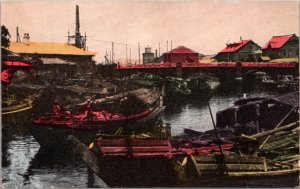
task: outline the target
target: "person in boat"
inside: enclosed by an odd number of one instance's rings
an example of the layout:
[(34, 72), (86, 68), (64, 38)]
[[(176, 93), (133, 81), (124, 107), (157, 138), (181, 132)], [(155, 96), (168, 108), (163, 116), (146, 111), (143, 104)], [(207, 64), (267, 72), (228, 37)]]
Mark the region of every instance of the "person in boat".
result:
[(71, 115), (70, 111), (65, 111), (60, 105), (57, 100), (55, 100), (52, 106), (52, 110), (54, 115), (60, 115), (69, 116)]
[(58, 102), (57, 101), (56, 99), (52, 105), (52, 110), (54, 115), (62, 115), (62, 109)]
[(92, 103), (91, 99), (90, 98), (87, 102), (86, 108), (84, 114), (83, 118), (81, 119), (86, 119), (91, 120), (93, 118)]

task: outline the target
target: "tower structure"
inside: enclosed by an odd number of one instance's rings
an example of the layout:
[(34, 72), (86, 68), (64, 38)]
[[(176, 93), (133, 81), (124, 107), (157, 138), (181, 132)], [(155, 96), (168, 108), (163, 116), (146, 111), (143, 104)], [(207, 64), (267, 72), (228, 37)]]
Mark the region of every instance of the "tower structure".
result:
[(76, 9), (75, 22), (76, 23), (75, 30), (75, 35), (70, 36), (68, 31), (68, 43), (69, 45), (71, 40), (75, 40), (75, 44), (74, 45), (79, 48), (86, 50), (86, 33), (85, 36), (82, 36), (80, 32), (80, 26), (79, 11), (79, 7), (80, 6), (76, 5)]

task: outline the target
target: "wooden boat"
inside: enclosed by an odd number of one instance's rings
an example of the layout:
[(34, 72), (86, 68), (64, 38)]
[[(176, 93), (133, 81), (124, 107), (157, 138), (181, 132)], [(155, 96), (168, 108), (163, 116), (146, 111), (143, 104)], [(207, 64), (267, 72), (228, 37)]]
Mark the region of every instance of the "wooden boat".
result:
[[(93, 139), (97, 133), (107, 133), (112, 134), (117, 133), (128, 134), (141, 132), (152, 131), (154, 125), (164, 108), (159, 101), (159, 97), (158, 93), (152, 93), (148, 90), (138, 90), (133, 94), (138, 94), (140, 100), (129, 96), (115, 95), (117, 99), (121, 98), (124, 101), (112, 105), (116, 110), (116, 106), (119, 113), (111, 111), (106, 107), (105, 103), (113, 99), (117, 100), (113, 98), (109, 98), (95, 100), (95, 103), (86, 102), (79, 105), (79, 113), (72, 114), (68, 111), (62, 111), (62, 108), (56, 103), (53, 104), (53, 113), (36, 116), (32, 121), (32, 133), (36, 140), (43, 146), (52, 146), (54, 147), (61, 143), (65, 143), (66, 136), (73, 134), (86, 144), (89, 144)], [(120, 113), (123, 109), (125, 113)], [(101, 108), (97, 108), (98, 105)]]
[[(215, 144), (200, 147), (189, 143), (179, 144), (171, 140), (164, 139), (160, 140), (152, 138), (139, 138), (131, 136), (101, 136), (93, 141), (93, 145), (90, 144), (91, 150), (73, 136), (68, 137), (74, 146), (74, 151), (79, 154), (83, 155), (82, 157), (84, 160), (97, 175), (107, 184), (112, 187), (128, 187), (173, 186), (177, 186), (180, 181), (176, 167), (178, 163), (173, 157), (183, 160), (188, 154), (206, 154), (215, 151), (219, 151), (219, 147)], [(232, 148), (233, 144), (223, 144), (222, 148), (227, 150)]]
[(253, 186), (260, 187), (267, 186), (271, 187), (288, 186), (297, 186), (299, 181), (299, 167), (297, 163), (289, 165), (276, 161), (272, 161), (262, 157), (239, 155), (229, 151), (233, 145), (221, 145), (224, 153), (220, 153), (219, 146), (215, 145), (204, 147), (197, 147), (173, 146), (170, 140), (139, 139), (129, 137), (125, 138), (115, 137), (101, 137), (95, 140), (96, 147), (91, 145), (89, 148), (72, 136), (68, 137), (72, 142), (74, 146), (74, 150), (101, 179), (107, 184), (112, 187), (158, 187), (183, 186), (194, 187), (198, 186), (215, 187), (238, 187)]
[(18, 125), (18, 126), (23, 125), (27, 123), (27, 119), (29, 119), (30, 113), (32, 109), (32, 96), (30, 96), (30, 95), (25, 98), (22, 97), (22, 98), (17, 95), (8, 95), (7, 93), (3, 93), (2, 110), (1, 114), (2, 116), (2, 124), (11, 126)]
[(263, 157), (241, 156), (234, 154), (223, 155), (221, 154), (211, 154), (203, 156), (190, 156), (187, 162), (186, 171), (188, 175), (195, 173), (191, 179), (194, 186), (217, 187), (215, 186), (228, 187), (294, 187), (299, 185), (299, 173), (300, 169), (298, 164), (293, 164), (290, 166), (269, 160)]
[(57, 144), (63, 143), (67, 135), (73, 134), (81, 139), (85, 143), (87, 144), (91, 142), (94, 136), (98, 133), (114, 133), (119, 130), (123, 133), (128, 133), (151, 130), (152, 129), (151, 125), (153, 125), (164, 108), (159, 107), (154, 107), (156, 108), (147, 109), (137, 114), (129, 115), (127, 116), (119, 114), (115, 114), (104, 111), (100, 112), (92, 112), (93, 117), (85, 117), (85, 114), (79, 114), (71, 116), (51, 115), (38, 117), (32, 121), (32, 133), (36, 140), (42, 145), (51, 145), (55, 146)]
[[(175, 139), (177, 138), (159, 140), (152, 138), (146, 138), (142, 136), (100, 136), (88, 147), (83, 144), (72, 136), (68, 136), (74, 146), (74, 150), (100, 178), (110, 186), (119, 187), (138, 187), (163, 186), (168, 187), (172, 186), (205, 187), (294, 187), (299, 185), (299, 173), (300, 169), (299, 164), (300, 157), (298, 153), (299, 149), (299, 123), (297, 122), (268, 131), (250, 136), (241, 135), (239, 141), (234, 144), (230, 143), (222, 143), (220, 147), (214, 143), (202, 143)], [(243, 145), (250, 148), (253, 141), (257, 141), (261, 144), (259, 149), (247, 153), (241, 148)], [(194, 132), (191, 134), (200, 134)], [(269, 158), (265, 158), (266, 154)]]
[(235, 102), (234, 101), (234, 105), (224, 110), (217, 112), (216, 117), (216, 126), (219, 128), (224, 128), (228, 127), (233, 129), (244, 134), (252, 135), (256, 133), (260, 130), (267, 130), (272, 129), (284, 118), (282, 125), (292, 123), (299, 120), (299, 113), (297, 110), (299, 106), (299, 91), (296, 92), (294, 92), (270, 98), (255, 98), (241, 99)]

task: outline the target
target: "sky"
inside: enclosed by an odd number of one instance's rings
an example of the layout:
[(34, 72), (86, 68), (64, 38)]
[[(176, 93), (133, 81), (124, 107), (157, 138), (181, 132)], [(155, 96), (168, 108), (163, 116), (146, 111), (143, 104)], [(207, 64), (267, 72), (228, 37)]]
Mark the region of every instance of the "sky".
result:
[(215, 54), (223, 49), (227, 42), (237, 42), (241, 39), (251, 39), (260, 46), (264, 46), (271, 37), (278, 35), (295, 34), (299, 37), (299, 1), (271, 1), (203, 0), (190, 0), (186, 1), (180, 0), (91, 0), (23, 0), (3, 0), (1, 4), (1, 24), (7, 27), (11, 35), (11, 41), (16, 41), (16, 27), (18, 26), (21, 39), (24, 33), (30, 33), (30, 41), (41, 42), (67, 42), (67, 34), (69, 29), (71, 35), (75, 33), (75, 7), (79, 4), (80, 12), (80, 27), (82, 35), (86, 32), (88, 50), (98, 52), (94, 59), (98, 62), (103, 61), (105, 53), (111, 51), (111, 42), (115, 41), (115, 58), (126, 58), (126, 48), (124, 44), (128, 44), (127, 57), (130, 58), (130, 49), (132, 59), (138, 59), (138, 42), (140, 42), (141, 54), (148, 44), (154, 52), (160, 42), (160, 53), (167, 52), (167, 41), (169, 42), (168, 50), (171, 48), (170, 41), (172, 41), (172, 48), (183, 45), (202, 54)]

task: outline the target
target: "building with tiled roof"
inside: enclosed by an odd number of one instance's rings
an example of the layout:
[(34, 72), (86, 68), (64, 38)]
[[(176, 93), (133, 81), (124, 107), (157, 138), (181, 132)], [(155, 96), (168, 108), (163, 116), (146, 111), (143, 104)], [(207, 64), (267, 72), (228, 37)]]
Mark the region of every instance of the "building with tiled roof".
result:
[(227, 44), (225, 48), (218, 53), (215, 58), (220, 62), (222, 61), (227, 62), (231, 62), (231, 61), (235, 62), (240, 61), (257, 61), (260, 59), (261, 53), (261, 47), (251, 40), (242, 40), (242, 38), (239, 42), (231, 43), (232, 44)]
[(95, 52), (87, 51), (84, 50), (76, 47), (76, 46), (64, 43), (36, 42), (27, 42), (29, 43), (21, 42), (11, 42), (9, 47), (8, 50), (9, 50), (16, 53), (24, 55), (32, 55), (32, 54), (45, 56), (49, 55), (62, 56), (86, 56), (91, 57), (97, 54)]
[(77, 73), (82, 74), (92, 72), (95, 66), (95, 62), (93, 58), (96, 54), (95, 52), (87, 51), (83, 49), (79, 48), (74, 45), (64, 43), (42, 42), (29, 42), (29, 40), (23, 40), (23, 42), (11, 42), (9, 47), (6, 49), (14, 53), (16, 53), (24, 57), (30, 58), (40, 63), (36, 70), (38, 73), (42, 74), (45, 72), (53, 72), (52, 77), (55, 78), (62, 76), (65, 77), (72, 76)]
[(198, 62), (199, 57), (199, 53), (188, 48), (184, 46), (180, 46), (170, 51), (163, 54), (164, 60), (164, 62), (171, 62), (175, 63), (188, 62)]
[(262, 55), (271, 59), (290, 58), (298, 58), (299, 56), (299, 37), (294, 34), (289, 34), (291, 35), (274, 36), (266, 43), (262, 49)]

